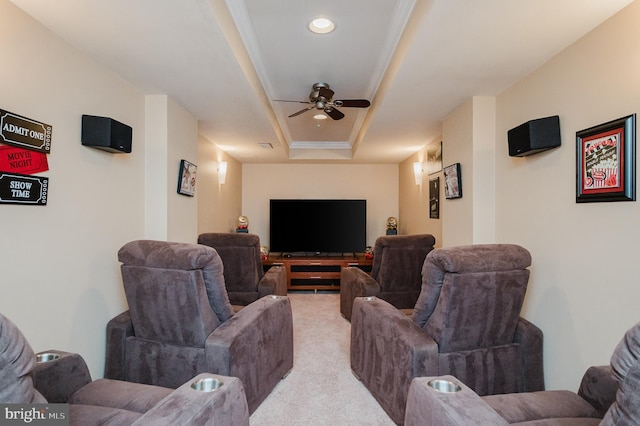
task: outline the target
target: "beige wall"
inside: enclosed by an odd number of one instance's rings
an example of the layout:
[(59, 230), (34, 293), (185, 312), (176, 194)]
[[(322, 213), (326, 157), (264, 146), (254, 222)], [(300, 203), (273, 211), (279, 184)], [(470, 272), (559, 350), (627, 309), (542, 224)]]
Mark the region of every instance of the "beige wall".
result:
[(168, 128), (168, 154), (166, 164), (168, 178), (165, 185), (168, 201), (167, 240), (171, 241), (191, 243), (197, 242), (198, 201), (200, 194), (197, 187), (197, 169), (196, 173), (196, 190), (193, 197), (177, 194), (177, 188), (180, 165), (182, 159), (198, 165), (197, 147), (198, 133), (198, 123), (194, 116), (170, 98), (168, 98), (168, 114), (167, 118)]
[(461, 168), (462, 198), (445, 200), (443, 204), (443, 246), (452, 246), (469, 244), (490, 243), (495, 242), (495, 162), (494, 158), (495, 134), (495, 99), (491, 97), (473, 97), (449, 115), (443, 123), (443, 167), (459, 162)]
[[(268, 199), (273, 198), (364, 198), (368, 200), (368, 245), (385, 232), (386, 217), (398, 216), (401, 233), (438, 232), (440, 228), (428, 218), (428, 176), (420, 187), (413, 182), (412, 164), (421, 152), (399, 165), (285, 164), (240, 164), (198, 137), (194, 118), (167, 97), (145, 96), (118, 77), (82, 55), (6, 1), (0, 3), (0, 47), (5, 59), (0, 70), (1, 108), (53, 125), (53, 140), (49, 163), (50, 193), (47, 207), (2, 205), (0, 265), (2, 269), (0, 311), (18, 324), (37, 351), (53, 348), (81, 353), (87, 360), (94, 377), (101, 377), (104, 363), (105, 323), (125, 307), (116, 252), (125, 242), (139, 238), (164, 237), (194, 241), (198, 232), (232, 231), (239, 213), (249, 216), (251, 229), (268, 245)], [(483, 97), (472, 99), (449, 116), (443, 126), (443, 164), (462, 163), (463, 199), (441, 201), (442, 245), (489, 240), (520, 243), (532, 252), (534, 265), (523, 315), (541, 327), (545, 335), (545, 367), (548, 388), (575, 389), (587, 365), (606, 364), (613, 348), (625, 330), (638, 320), (636, 301), (640, 299), (640, 274), (635, 266), (640, 207), (637, 202), (575, 204), (575, 132), (640, 110), (639, 3), (635, 3), (495, 99)], [(563, 146), (528, 158), (508, 158), (506, 131), (528, 120), (552, 114), (560, 114)], [(134, 127), (132, 154), (113, 154), (82, 146), (79, 139), (81, 114), (106, 115)], [(179, 159), (195, 159), (199, 171), (195, 198), (176, 194)], [(230, 164), (225, 185), (217, 183), (216, 163), (222, 159)], [(491, 125), (491, 102), (495, 102), (495, 129)]]
[(461, 164), (462, 198), (449, 200), (443, 203), (443, 246), (453, 246), (473, 243), (474, 185), (473, 124), (473, 101), (469, 100), (450, 114), (443, 123), (443, 164), (448, 165), (456, 162)]
[(196, 191), (194, 197), (177, 194), (177, 184), (181, 160), (186, 160), (198, 166), (196, 142), (197, 138), (197, 120), (187, 111), (166, 95), (152, 95), (145, 98), (147, 136), (146, 140), (147, 148), (145, 198), (146, 202), (145, 233), (146, 238), (192, 243), (196, 241), (197, 231), (198, 180), (196, 180)]
[[(101, 377), (104, 368), (105, 326), (108, 320), (125, 309), (116, 252), (128, 240), (144, 237), (145, 197), (145, 98), (142, 94), (116, 76), (80, 54), (8, 2), (2, 1), (0, 5), (0, 51), (4, 52), (0, 75), (1, 108), (53, 125), (52, 148), (48, 158), (50, 170), (40, 175), (49, 177), (49, 198), (46, 206), (0, 205), (1, 216), (0, 283), (0, 312), (10, 318), (21, 328), (37, 352), (53, 348), (81, 353), (87, 360), (94, 377)], [(132, 154), (114, 154), (83, 146), (80, 141), (82, 114), (108, 116), (133, 127)]]
[(167, 165), (168, 146), (167, 142), (168, 136), (167, 116), (168, 100), (165, 95), (150, 95), (145, 98), (146, 157), (145, 162), (145, 237), (150, 239), (163, 240), (167, 239), (168, 207), (168, 195), (166, 186), (156, 184), (160, 182), (168, 182), (169, 171)]
[[(104, 369), (105, 327), (108, 320), (126, 309), (116, 251), (126, 242), (141, 238), (169, 238), (195, 242), (198, 188), (193, 199), (176, 193), (179, 159), (197, 159), (197, 122), (189, 113), (164, 95), (147, 97), (117, 76), (76, 51), (8, 2), (0, 2), (0, 50), (4, 53), (0, 76), (1, 108), (52, 125), (53, 131), (51, 152), (48, 156), (49, 171), (39, 174), (49, 178), (49, 196), (47, 206), (0, 205), (1, 216), (0, 283), (0, 312), (14, 321), (26, 335), (35, 351), (58, 349), (83, 354), (94, 378), (101, 377)], [(80, 145), (81, 114), (108, 116), (133, 127), (132, 153), (115, 154)]]
[[(634, 266), (640, 227), (636, 225), (640, 210), (637, 202), (623, 202), (579, 204), (575, 203), (576, 183), (575, 132), (637, 112), (640, 108), (640, 55), (636, 55), (640, 32), (637, 23), (640, 18), (640, 1), (635, 3), (558, 55), (536, 71), (497, 97), (474, 97), (453, 111), (443, 123), (443, 162), (445, 166), (457, 162), (461, 163), (463, 199), (442, 201), (442, 246), (496, 241), (521, 244), (531, 251), (533, 260), (531, 279), (522, 315), (537, 324), (544, 332), (544, 353), (547, 388), (576, 390), (587, 366), (607, 364), (615, 346), (626, 330), (639, 320), (636, 303), (640, 296), (640, 274)], [(525, 121), (551, 115), (560, 115), (562, 147), (524, 158), (508, 157), (507, 131)], [(401, 203), (401, 217), (410, 218), (421, 207), (406, 200), (416, 195), (414, 188), (401, 188)], [(409, 167), (415, 156), (402, 163), (401, 176), (409, 177)]]
[[(237, 218), (241, 215), (242, 173), (242, 164), (228, 155), (207, 139), (200, 136), (198, 143), (198, 182), (197, 186), (198, 198), (198, 234), (210, 232), (235, 232)], [(220, 161), (227, 161), (227, 172), (224, 185), (219, 182), (218, 167)]]
[[(473, 223), (473, 244), (491, 243), (495, 242), (495, 170), (494, 149), (496, 137), (495, 116), (495, 97), (477, 96), (472, 99), (473, 105), (473, 156), (472, 181)], [(456, 161), (449, 161), (448, 164)]]
[[(627, 329), (640, 320), (638, 305), (640, 298), (640, 272), (637, 267), (640, 207), (639, 202), (576, 203), (576, 132), (615, 119), (640, 111), (640, 25), (640, 2), (636, 1), (525, 79), (497, 97), (496, 180), (496, 240), (520, 243), (531, 251), (534, 260), (524, 315), (543, 329), (545, 341), (545, 372), (548, 387), (576, 390), (583, 371), (590, 365), (607, 364), (615, 346)], [(562, 147), (525, 158), (508, 157), (507, 130), (529, 120), (556, 114), (560, 116)]]
[[(442, 234), (442, 225), (445, 206), (448, 201), (444, 199), (444, 181), (442, 172), (431, 175), (423, 174), (421, 185), (415, 184), (414, 162), (419, 162), (426, 166), (426, 147), (401, 163), (399, 169), (399, 206), (398, 229), (399, 233), (405, 235), (420, 234), (424, 233), (434, 235), (436, 242), (436, 247), (441, 247), (443, 239)], [(440, 176), (440, 219), (430, 219), (429, 208), (429, 178)], [(438, 143), (442, 140), (438, 138), (430, 143)]]
[(350, 165), (328, 164), (243, 164), (242, 205), (243, 214), (249, 217), (249, 231), (259, 235), (262, 245), (269, 246), (269, 200), (281, 198), (320, 199), (367, 199), (367, 245), (373, 246), (376, 238), (386, 233), (386, 221), (389, 216), (398, 217), (398, 165)]

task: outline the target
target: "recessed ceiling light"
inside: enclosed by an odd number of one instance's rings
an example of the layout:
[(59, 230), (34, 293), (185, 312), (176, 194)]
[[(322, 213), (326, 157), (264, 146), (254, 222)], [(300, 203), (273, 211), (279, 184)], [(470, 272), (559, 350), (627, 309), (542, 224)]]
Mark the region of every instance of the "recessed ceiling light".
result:
[(317, 120), (322, 120), (327, 119), (327, 116), (323, 114), (317, 114), (312, 117)]
[(335, 24), (331, 20), (327, 18), (316, 18), (311, 21), (308, 27), (313, 32), (319, 34), (324, 34), (332, 32), (335, 28)]

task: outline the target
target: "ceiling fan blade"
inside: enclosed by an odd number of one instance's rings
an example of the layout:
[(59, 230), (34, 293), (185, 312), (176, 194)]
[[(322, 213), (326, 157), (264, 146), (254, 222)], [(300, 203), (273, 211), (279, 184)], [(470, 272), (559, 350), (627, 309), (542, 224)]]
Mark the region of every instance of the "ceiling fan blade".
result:
[(308, 107), (303, 109), (292, 114), (288, 116), (290, 118), (295, 117), (305, 112), (315, 108), (315, 106), (310, 106)]
[(319, 98), (323, 98), (329, 102), (332, 98), (335, 92), (327, 87), (319, 87), (318, 90), (318, 96)]
[(337, 120), (344, 118), (344, 114), (338, 110), (334, 108), (327, 108), (323, 111), (328, 115), (329, 115), (332, 119)]
[(346, 100), (338, 100), (334, 101), (335, 104), (342, 107), (368, 108), (370, 105), (370, 101), (365, 99), (348, 99)]
[(281, 102), (298, 103), (307, 104), (311, 104), (313, 103), (308, 101), (304, 101), (286, 100), (274, 100), (274, 102)]

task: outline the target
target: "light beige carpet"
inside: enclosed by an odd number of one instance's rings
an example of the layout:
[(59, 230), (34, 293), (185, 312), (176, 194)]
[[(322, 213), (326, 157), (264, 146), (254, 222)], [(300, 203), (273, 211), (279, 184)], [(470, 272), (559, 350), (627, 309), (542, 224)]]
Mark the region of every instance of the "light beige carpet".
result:
[(341, 316), (339, 308), (339, 294), (309, 294), (291, 293), (289, 296), (292, 304), (294, 333), (294, 365), (290, 374), (278, 384), (267, 398), (250, 417), (251, 426), (268, 425), (325, 425), (329, 426), (352, 425), (395, 425), (364, 386), (352, 374), (349, 361), (350, 323)]

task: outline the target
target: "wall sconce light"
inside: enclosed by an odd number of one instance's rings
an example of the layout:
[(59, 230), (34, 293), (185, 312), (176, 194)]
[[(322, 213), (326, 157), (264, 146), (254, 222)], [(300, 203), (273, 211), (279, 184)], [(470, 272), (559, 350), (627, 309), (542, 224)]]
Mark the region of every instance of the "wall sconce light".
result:
[(420, 185), (422, 184), (423, 172), (423, 167), (421, 162), (414, 162), (413, 164), (415, 180), (416, 185)]
[(220, 184), (224, 184), (226, 179), (227, 167), (227, 162), (219, 162), (218, 169), (218, 180)]

